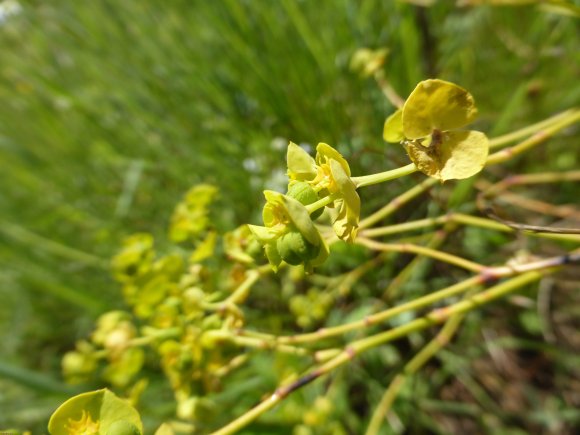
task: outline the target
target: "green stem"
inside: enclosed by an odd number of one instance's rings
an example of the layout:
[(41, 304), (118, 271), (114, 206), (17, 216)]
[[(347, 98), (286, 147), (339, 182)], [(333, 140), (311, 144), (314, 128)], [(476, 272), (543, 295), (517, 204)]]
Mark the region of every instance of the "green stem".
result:
[(453, 285), (432, 293), (366, 317), (364, 319), (332, 327), (324, 328), (315, 332), (291, 336), (279, 336), (265, 335), (248, 331), (247, 334), (275, 340), (279, 343), (296, 343), (315, 342), (322, 339), (339, 335), (359, 329), (366, 328), (408, 311), (417, 310), (442, 300), (462, 293), (469, 290), (474, 289), (488, 281), (512, 276), (534, 270), (548, 269), (565, 263), (578, 261), (579, 250), (574, 250), (567, 255), (554, 257), (517, 266), (509, 266), (489, 267), (479, 274)]
[(229, 331), (221, 330), (213, 330), (205, 333), (208, 339), (213, 339), (217, 341), (227, 341), (241, 347), (248, 347), (265, 350), (275, 350), (279, 352), (301, 356), (305, 356), (312, 355), (312, 351), (302, 348), (290, 345), (277, 343), (270, 340), (260, 338), (240, 336), (236, 335)]
[(516, 131), (490, 139), (489, 145), (490, 149), (493, 149), (501, 147), (506, 144), (517, 141), (521, 138), (531, 135), (573, 114), (578, 109), (569, 109), (537, 123), (525, 127)]
[(276, 393), (275, 393), (268, 398), (235, 420), (218, 430), (212, 433), (211, 435), (226, 435), (233, 434), (245, 427), (261, 415), (275, 406), (285, 397)]
[(372, 326), (385, 321), (405, 312), (420, 309), (439, 301), (459, 294), (482, 284), (482, 280), (481, 276), (477, 275), (453, 285), (427, 295), (377, 313), (366, 317), (364, 319), (347, 323), (333, 327), (324, 328), (314, 332), (291, 336), (282, 336), (275, 338), (279, 343), (296, 343), (315, 342), (322, 339), (344, 334), (348, 332)]
[(378, 435), (383, 419), (387, 414), (398, 394), (402, 386), (404, 385), (406, 378), (404, 374), (399, 373), (394, 377), (389, 386), (383, 395), (378, 405), (373, 413), (366, 432), (365, 435)]
[(423, 246), (415, 245), (407, 243), (391, 244), (377, 242), (370, 239), (366, 239), (362, 237), (357, 237), (356, 243), (367, 247), (370, 249), (385, 252), (393, 252), (412, 253), (427, 256), (468, 270), (472, 272), (480, 272), (485, 269), (485, 266), (445, 252)]
[(401, 97), (398, 94), (388, 81), (383, 70), (377, 70), (374, 75), (374, 77), (381, 90), (385, 96), (391, 103), (394, 106), (399, 109), (403, 107), (405, 100)]
[(464, 318), (464, 314), (459, 314), (449, 318), (437, 336), (433, 339), (410, 360), (405, 366), (402, 373), (398, 374), (391, 382), (378, 405), (373, 413), (365, 435), (374, 435), (378, 434), (384, 417), (386, 416), (398, 394), (408, 378), (414, 374), (443, 347), (450, 341)]
[(348, 354), (350, 360), (353, 353), (357, 354), (386, 343), (445, 321), (454, 315), (466, 313), (514, 291), (523, 286), (531, 283), (540, 279), (552, 269), (541, 271), (532, 271), (525, 273), (492, 287), (487, 290), (456, 303), (446, 307), (433, 310), (428, 315), (414, 320), (406, 324), (378, 334), (358, 340), (350, 344), (343, 353), (322, 366), (324, 373), (341, 365), (345, 362), (343, 355)]
[(389, 216), (399, 209), (404, 205), (430, 188), (439, 181), (434, 178), (428, 178), (417, 185), (391, 200), (391, 201), (376, 212), (359, 222), (359, 230), (370, 227), (379, 221)]
[(577, 171), (557, 172), (550, 172), (530, 174), (515, 175), (508, 177), (501, 181), (492, 185), (484, 190), (483, 193), (487, 198), (492, 197), (509, 189), (510, 187), (531, 184), (541, 184), (556, 183), (564, 181), (580, 181), (580, 171), (576, 170)]
[(223, 303), (228, 304), (237, 304), (242, 302), (246, 299), (253, 284), (255, 284), (263, 272), (261, 268), (257, 270), (252, 270), (248, 271), (245, 279), (234, 291)]
[(440, 225), (449, 221), (450, 219), (450, 215), (443, 215), (435, 218), (428, 218), (387, 226), (363, 230), (359, 232), (359, 237), (364, 237), (371, 238), (396, 234), (401, 234), (399, 233)]
[(502, 150), (490, 155), (487, 160), (487, 165), (502, 163), (514, 157), (543, 142), (561, 130), (579, 121), (580, 119), (580, 110), (573, 110), (570, 114), (552, 125), (535, 133), (534, 135), (516, 145)]
[(332, 194), (330, 195), (325, 197), (315, 202), (305, 206), (305, 207), (310, 214), (319, 209), (326, 206), (331, 203), (341, 195), (336, 194)]
[[(183, 332), (182, 328), (176, 327), (171, 328), (158, 330), (148, 334), (148, 335), (135, 338), (128, 341), (125, 348), (140, 347), (145, 346), (150, 344), (158, 340), (162, 340), (172, 338), (176, 338), (180, 336)], [(107, 349), (102, 349), (93, 353), (94, 358), (104, 358), (108, 356), (114, 349), (105, 348)]]
[(399, 327), (362, 339), (353, 342), (334, 358), (312, 370), (299, 379), (279, 388), (268, 398), (241, 416), (213, 434), (214, 435), (226, 435), (235, 433), (252, 422), (262, 414), (273, 407), (294, 391), (318, 378), (347, 363), (358, 354), (394, 340), (425, 329), (434, 325), (442, 323), (453, 316), (466, 313), (492, 301), (513, 292), (523, 286), (538, 280), (554, 269), (541, 271), (533, 271), (518, 276), (462, 301), (444, 308), (434, 310), (426, 316), (419, 318)]
[[(402, 287), (405, 282), (418, 272), (422, 274), (423, 267), (422, 265), (427, 263), (427, 257), (417, 255), (393, 278), (387, 288), (383, 291), (382, 298), (384, 300), (393, 299), (396, 295), (396, 291)], [(435, 232), (430, 238), (425, 246), (436, 251), (445, 241), (451, 232), (455, 230), (456, 224), (448, 223), (443, 230)]]
[[(506, 225), (488, 218), (483, 218), (455, 212), (433, 218), (429, 218), (376, 228), (369, 229), (365, 229), (359, 232), (359, 237), (371, 238), (401, 233), (444, 224), (450, 222), (503, 232), (513, 232), (517, 231)], [(580, 236), (572, 234), (558, 234), (538, 233), (523, 231), (527, 235), (542, 238), (546, 238), (558, 240), (580, 241)]]
[(412, 163), (403, 167), (375, 174), (351, 178), (355, 184), (357, 188), (377, 184), (399, 178), (413, 173), (419, 169)]

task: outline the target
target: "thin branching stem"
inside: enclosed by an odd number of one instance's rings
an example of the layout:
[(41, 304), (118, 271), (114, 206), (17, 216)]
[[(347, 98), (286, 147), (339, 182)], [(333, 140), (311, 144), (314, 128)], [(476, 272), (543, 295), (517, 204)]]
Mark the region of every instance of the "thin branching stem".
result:
[(378, 184), (389, 181), (406, 176), (418, 171), (418, 169), (412, 162), (411, 164), (395, 169), (379, 173), (363, 176), (355, 177), (351, 177), (357, 188), (362, 187)]
[(440, 290), (399, 305), (368, 316), (363, 319), (328, 328), (323, 328), (314, 332), (289, 336), (279, 336), (244, 330), (240, 334), (258, 337), (273, 340), (279, 343), (293, 344), (313, 342), (347, 333), (356, 330), (376, 325), (405, 312), (421, 309), (434, 303), (461, 294), (490, 282), (533, 270), (540, 270), (564, 264), (580, 261), (578, 251), (574, 251), (569, 254), (520, 265), (492, 267), (485, 268), (481, 273)]
[(578, 109), (573, 108), (560, 113), (534, 124), (530, 125), (518, 130), (490, 139), (489, 145), (491, 149), (499, 148), (505, 145), (516, 141), (522, 138), (533, 134), (574, 114)]
[[(391, 281), (387, 288), (383, 291), (382, 298), (384, 300), (392, 299), (395, 295), (396, 291), (401, 288), (406, 281), (410, 279), (414, 272), (420, 269), (422, 264), (426, 263), (427, 259), (426, 257), (418, 255), (413, 258)], [(456, 224), (452, 223), (447, 223), (443, 229), (435, 232), (430, 238), (425, 247), (435, 250), (439, 248), (445, 241), (450, 233), (456, 229)]]
[(434, 178), (427, 178), (417, 185), (391, 200), (390, 202), (380, 209), (369, 216), (361, 220), (359, 224), (359, 229), (369, 228), (381, 220), (386, 218), (398, 210), (404, 205), (431, 188), (434, 185), (439, 181)]
[(580, 121), (580, 110), (575, 110), (558, 121), (547, 127), (538, 131), (527, 139), (511, 147), (499, 151), (489, 156), (487, 160), (487, 165), (502, 163), (515, 157), (542, 143), (563, 129), (579, 121)]
[(427, 247), (406, 243), (383, 243), (362, 237), (358, 237), (356, 243), (375, 251), (389, 252), (412, 253), (429, 257), (457, 266), (472, 272), (480, 272), (485, 269), (485, 266), (448, 253)]
[(465, 315), (463, 314), (457, 314), (448, 319), (445, 324), (438, 334), (411, 359), (405, 366), (402, 372), (396, 375), (389, 385), (372, 415), (365, 435), (374, 435), (378, 434), (384, 418), (387, 414), (407, 379), (418, 371), (422, 367), (442, 348), (449, 343), (460, 325)]
[(331, 372), (341, 366), (349, 362), (359, 354), (368, 350), (395, 340), (415, 332), (421, 331), (436, 324), (440, 324), (457, 315), (465, 314), (497, 299), (506, 296), (522, 287), (538, 280), (556, 270), (555, 269), (535, 270), (517, 276), (461, 301), (443, 308), (435, 309), (425, 316), (416, 319), (403, 325), (350, 343), (337, 355), (328, 361), (314, 368), (298, 379), (279, 387), (273, 394), (253, 408), (214, 433), (214, 435), (227, 435), (237, 432), (249, 424), (265, 412), (269, 410), (294, 391), (310, 383), (316, 379)]
[[(517, 230), (505, 224), (490, 219), (452, 212), (445, 215), (397, 224), (369, 229), (362, 230), (359, 234), (359, 237), (372, 238), (397, 234), (404, 232), (417, 230), (444, 224), (450, 222), (503, 232), (514, 232)], [(531, 236), (559, 240), (580, 241), (579, 235), (567, 234), (545, 234), (523, 231), (524, 234)]]

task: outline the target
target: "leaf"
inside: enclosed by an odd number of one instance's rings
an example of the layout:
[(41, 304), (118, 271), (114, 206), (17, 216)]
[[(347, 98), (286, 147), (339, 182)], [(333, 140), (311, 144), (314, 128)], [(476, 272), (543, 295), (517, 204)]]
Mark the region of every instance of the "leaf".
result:
[(428, 148), (416, 142), (409, 141), (404, 143), (404, 145), (411, 160), (420, 171), (429, 176), (436, 178), (440, 178), (439, 175), (440, 169), (435, 158), (428, 152)]
[(437, 79), (430, 79), (419, 83), (405, 102), (402, 115), (402, 120), (404, 136), (409, 139), (416, 139), (428, 136), (435, 130), (445, 131), (460, 128), (470, 123), (475, 119), (477, 111), (473, 97), (464, 89), (452, 83)]
[(464, 179), (472, 176), (479, 172), (485, 165), (489, 149), (489, 141), (485, 134), (475, 131), (453, 131), (442, 133), (440, 142), (424, 146), (417, 142), (407, 142), (406, 146), (409, 156), (422, 173), (443, 181), (454, 179)]
[(139, 413), (126, 401), (121, 399), (107, 389), (103, 389), (77, 395), (64, 402), (53, 414), (49, 421), (48, 428), (50, 435), (71, 435), (79, 433), (92, 433), (87, 430), (97, 428), (96, 434), (106, 434), (112, 426), (118, 426), (121, 421), (125, 422), (129, 426), (134, 426), (137, 434), (142, 433), (143, 429)]
[(263, 191), (267, 201), (263, 211), (263, 216), (265, 227), (250, 225), (247, 226), (254, 235), (264, 246), (266, 255), (272, 267), (276, 270), (282, 260), (276, 240), (281, 237), (289, 231), (297, 230), (304, 238), (309, 243), (318, 249), (316, 253), (320, 253), (324, 243), (320, 234), (313, 222), (308, 211), (303, 204), (293, 198), (274, 191)]
[(166, 275), (155, 275), (139, 288), (137, 299), (135, 303), (134, 310), (139, 317), (146, 318), (152, 315), (156, 306), (166, 297), (172, 285)]
[(288, 169), (287, 173), (289, 178), (292, 180), (305, 181), (312, 180), (317, 175), (317, 170), (315, 160), (303, 149), (291, 141), (288, 146), (287, 155), (287, 165)]
[(403, 109), (399, 109), (396, 111), (387, 118), (384, 124), (383, 137), (386, 142), (395, 143), (401, 142), (404, 138), (403, 130), (402, 117)]

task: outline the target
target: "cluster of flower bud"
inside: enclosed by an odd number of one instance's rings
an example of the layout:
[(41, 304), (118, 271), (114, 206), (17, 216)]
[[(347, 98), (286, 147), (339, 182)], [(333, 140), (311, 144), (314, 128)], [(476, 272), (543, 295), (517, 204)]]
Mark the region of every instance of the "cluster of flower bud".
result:
[(289, 183), (286, 195), (271, 191), (265, 191), (266, 203), (262, 214), (264, 226), (248, 225), (251, 231), (264, 248), (267, 258), (275, 271), (282, 262), (293, 265), (303, 264), (307, 271), (323, 263), (328, 255), (328, 246), (313, 223), (323, 212), (326, 207), (330, 211), (331, 221), (337, 237), (351, 243), (356, 236), (360, 211), (360, 201), (355, 185), (350, 176), (350, 167), (340, 153), (325, 143), (318, 144), (316, 158), (312, 158), (306, 151), (295, 144), (289, 143), (287, 157)]
[[(189, 240), (195, 235), (201, 235), (202, 243), (193, 246), (195, 255), (188, 256), (182, 248), (161, 257), (155, 252), (154, 239), (150, 234), (136, 234), (125, 239), (122, 250), (112, 259), (113, 274), (122, 285), (125, 302), (131, 310), (106, 312), (98, 318), (96, 328), (88, 341), (80, 341), (74, 350), (66, 354), (62, 361), (63, 372), (67, 380), (75, 383), (84, 382), (97, 375), (115, 387), (133, 393), (146, 378), (142, 378), (147, 352), (156, 354), (162, 370), (172, 386), (177, 403), (178, 417), (186, 419), (195, 419), (206, 412), (200, 412), (208, 404), (196, 398), (219, 383), (216, 373), (240, 350), (220, 338), (219, 333), (242, 327), (244, 318), (240, 309), (231, 303), (221, 308), (217, 304), (244, 280), (246, 272), (239, 270), (240, 264), (246, 265), (254, 262), (253, 255), (260, 252), (260, 246), (246, 226), (242, 227), (225, 238), (225, 250), (229, 258), (237, 259), (227, 280), (215, 280), (209, 266), (203, 261), (208, 255), (199, 253), (201, 249), (207, 251), (207, 227), (210, 223), (206, 209), (216, 190), (209, 185), (191, 188), (182, 203), (178, 205), (172, 219), (170, 235), (174, 242)], [(187, 221), (200, 218), (203, 225)], [(197, 197), (201, 205), (194, 203)]]

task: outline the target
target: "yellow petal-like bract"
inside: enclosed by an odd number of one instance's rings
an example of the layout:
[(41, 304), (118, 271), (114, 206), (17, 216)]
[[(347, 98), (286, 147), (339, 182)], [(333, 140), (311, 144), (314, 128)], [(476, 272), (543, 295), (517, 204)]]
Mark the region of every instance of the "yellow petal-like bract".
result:
[(452, 83), (437, 79), (431, 79), (420, 82), (407, 99), (403, 108), (402, 121), (404, 136), (408, 139), (416, 139), (428, 136), (435, 130), (446, 131), (460, 128), (470, 123), (475, 119), (477, 111), (473, 97), (463, 88)]
[(402, 114), (402, 109), (398, 109), (398, 110), (388, 117), (385, 122), (383, 132), (383, 137), (386, 142), (395, 143), (401, 142), (405, 137), (403, 133)]
[(463, 179), (471, 177), (480, 171), (485, 166), (489, 148), (489, 141), (485, 134), (475, 131), (451, 131), (443, 133), (441, 142), (427, 147), (415, 142), (408, 142), (406, 146), (409, 156), (418, 168), (425, 174), (443, 181), (454, 179)]

